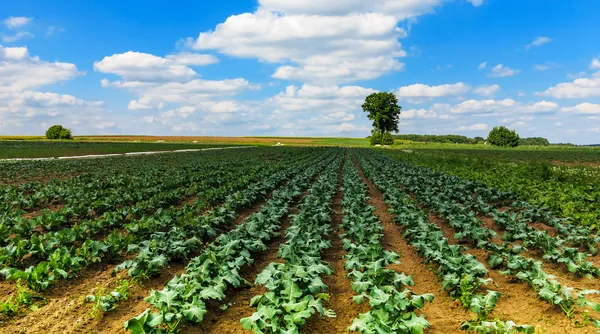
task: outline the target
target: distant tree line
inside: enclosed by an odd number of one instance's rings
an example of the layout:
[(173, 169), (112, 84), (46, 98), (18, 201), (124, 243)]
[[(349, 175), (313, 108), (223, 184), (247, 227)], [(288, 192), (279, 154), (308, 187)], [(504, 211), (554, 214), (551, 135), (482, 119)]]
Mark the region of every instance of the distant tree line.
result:
[[(477, 137), (471, 138), (460, 135), (430, 135), (408, 134), (397, 134), (392, 136), (396, 140), (403, 140), (416, 142), (435, 143), (441, 143), (472, 144), (484, 144), (488, 139), (481, 137)], [(545, 138), (540, 137), (524, 138), (515, 139), (518, 137), (513, 137), (510, 144), (506, 146), (516, 146), (515, 143), (519, 146), (548, 146), (552, 144)], [(504, 146), (503, 144), (498, 146)]]
[(531, 145), (542, 146), (549, 146), (550, 142), (545, 138), (539, 137), (533, 137), (529, 138), (521, 138), (519, 141), (519, 146)]
[[(408, 134), (400, 134), (392, 136), (397, 140), (407, 140), (415, 142), (445, 143), (471, 144), (475, 144), (478, 142), (477, 139), (459, 135), (430, 135)], [(483, 138), (479, 137), (481, 140), (483, 143)]]

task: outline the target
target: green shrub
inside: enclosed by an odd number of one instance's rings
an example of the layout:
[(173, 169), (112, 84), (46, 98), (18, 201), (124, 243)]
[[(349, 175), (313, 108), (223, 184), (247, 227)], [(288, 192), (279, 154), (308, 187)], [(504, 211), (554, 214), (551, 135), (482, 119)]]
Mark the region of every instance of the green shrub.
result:
[(393, 136), (389, 133), (386, 133), (381, 137), (381, 141), (382, 145), (392, 145), (394, 144), (394, 140)]
[(501, 127), (496, 127), (489, 133), (488, 137), (488, 141), (491, 145), (505, 147), (515, 147), (519, 145), (520, 136), (513, 130), (510, 130), (503, 126), (499, 126)]
[(53, 125), (46, 131), (45, 135), (47, 139), (72, 139), (72, 133), (70, 129), (65, 128), (61, 125)]
[(382, 134), (379, 132), (374, 131), (370, 137), (370, 143), (372, 146), (377, 145), (381, 145), (382, 143)]

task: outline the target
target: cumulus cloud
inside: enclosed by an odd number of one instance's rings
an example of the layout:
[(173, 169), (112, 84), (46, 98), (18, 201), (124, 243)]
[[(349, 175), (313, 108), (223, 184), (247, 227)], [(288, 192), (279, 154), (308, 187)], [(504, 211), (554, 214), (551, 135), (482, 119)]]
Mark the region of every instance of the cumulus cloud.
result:
[(20, 28), (26, 25), (31, 22), (32, 19), (29, 17), (16, 17), (12, 16), (3, 20), (2, 22), (7, 28), (11, 29), (15, 29)]
[(219, 61), (215, 56), (183, 52), (162, 57), (145, 53), (129, 51), (125, 53), (112, 55), (94, 63), (94, 69), (99, 72), (119, 75), (122, 80), (112, 82), (105, 78), (101, 80), (101, 86), (128, 90), (139, 98), (129, 102), (128, 109), (133, 110), (148, 110), (162, 107), (165, 103), (178, 104), (184, 103), (201, 105), (206, 102), (217, 103), (221, 97), (234, 95), (243, 91), (258, 88), (242, 78), (219, 80), (212, 80), (200, 79), (198, 74), (187, 65), (206, 65)]
[(493, 68), (492, 69), (492, 73), (487, 76), (494, 77), (506, 77), (513, 76), (519, 73), (521, 71), (519, 70), (511, 69), (511, 68), (502, 64), (499, 64)]
[(197, 66), (201, 66), (215, 64), (219, 62), (218, 58), (212, 55), (186, 52), (182, 52), (175, 54), (167, 55), (165, 58), (184, 65)]
[(484, 69), (486, 68), (488, 63), (487, 62), (487, 61), (483, 62), (478, 66), (479, 71), (480, 70)]
[(530, 44), (526, 45), (526, 49), (528, 50), (534, 47), (540, 46), (544, 44), (550, 43), (552, 40), (551, 38), (545, 37), (541, 36), (543, 37), (538, 37), (533, 40)]
[(488, 129), (489, 127), (487, 124), (479, 123), (477, 124), (476, 124), (465, 126), (460, 126), (459, 129), (461, 131), (483, 131)]
[(517, 102), (511, 99), (497, 100), (476, 100), (472, 99), (460, 103), (451, 108), (451, 113), (462, 114), (485, 114), (494, 113), (498, 111), (503, 111), (510, 107), (514, 107), (517, 103)]
[(548, 96), (559, 99), (570, 99), (583, 98), (600, 97), (600, 71), (589, 77), (575, 79), (571, 82), (560, 83), (542, 92), (537, 92), (536, 95), (543, 96)]
[(4, 47), (0, 44), (0, 92), (17, 92), (70, 79), (75, 77), (81, 74), (75, 65), (70, 63), (56, 62), (49, 62), (41, 60), (36, 56), (30, 56), (27, 47)]
[(271, 77), (284, 80), (292, 80), (313, 84), (337, 84), (376, 78), (387, 73), (402, 70), (405, 65), (398, 59), (406, 55), (398, 40), (406, 36), (407, 32), (397, 26), (401, 22), (431, 12), (437, 7), (443, 4), (444, 0), (409, 0), (405, 1), (389, 0), (348, 0), (334, 1), (298, 0), (260, 0), (258, 9), (252, 13), (245, 13), (231, 16), (212, 30), (200, 33), (197, 38), (188, 40), (189, 46), (197, 50), (214, 50), (230, 56), (252, 58), (265, 62), (280, 64)]
[(501, 88), (499, 85), (495, 84), (492, 85), (480, 86), (474, 89), (473, 92), (474, 93), (481, 96), (485, 97), (489, 97), (495, 95)]
[(467, 93), (470, 89), (466, 84), (461, 82), (454, 84), (447, 84), (435, 86), (431, 86), (422, 84), (415, 84), (398, 88), (396, 94), (400, 100), (409, 100), (416, 101), (449, 96), (459, 96)]
[(408, 110), (405, 110), (401, 112), (400, 119), (433, 119), (438, 118), (438, 114), (432, 109), (426, 110), (428, 109), (412, 109)]
[(348, 123), (340, 123), (342, 124), (332, 125), (328, 126), (328, 129), (334, 132), (338, 133), (342, 133), (353, 132), (362, 131), (364, 132), (369, 131), (369, 127)]
[(579, 115), (600, 115), (600, 104), (595, 104), (589, 103), (585, 102), (587, 103), (582, 103), (572, 107), (565, 107), (561, 109), (561, 112)]
[(411, 18), (431, 12), (434, 8), (442, 3), (442, 0), (405, 0), (401, 1), (393, 0), (374, 0), (370, 1), (360, 0), (347, 0), (331, 1), (309, 0), (259, 0), (260, 9), (292, 15), (330, 15), (332, 16), (374, 12), (384, 13), (388, 13), (400, 20)]
[(591, 63), (590, 62), (589, 68), (593, 70), (600, 70), (600, 58), (594, 58)]
[(108, 73), (117, 74), (127, 81), (140, 81), (159, 82), (170, 81), (185, 82), (197, 77), (197, 73), (193, 70), (185, 65), (173, 60), (145, 53), (129, 51), (125, 53), (108, 56), (101, 60), (94, 63), (94, 70), (103, 73)]
[(449, 113), (479, 116), (497, 116), (515, 114), (522, 114), (545, 113), (555, 112), (559, 109), (559, 105), (555, 102), (543, 101), (532, 103), (522, 103), (511, 99), (497, 100), (475, 100), (471, 99), (460, 103), (450, 108)]

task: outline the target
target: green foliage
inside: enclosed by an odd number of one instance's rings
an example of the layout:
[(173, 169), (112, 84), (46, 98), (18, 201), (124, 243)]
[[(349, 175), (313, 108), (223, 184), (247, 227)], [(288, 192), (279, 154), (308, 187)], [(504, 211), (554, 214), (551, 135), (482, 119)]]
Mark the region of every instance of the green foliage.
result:
[(369, 137), (371, 146), (378, 145), (392, 145), (394, 144), (394, 140), (393, 136), (389, 133), (380, 133), (382, 132), (373, 131), (372, 135)]
[(519, 141), (520, 139), (518, 135), (514, 130), (510, 130), (503, 126), (495, 127), (488, 135), (487, 139), (490, 144), (495, 146), (506, 147), (515, 147), (519, 145)]
[(46, 131), (45, 135), (47, 139), (72, 139), (72, 134), (70, 129), (65, 128), (61, 125), (53, 125)]
[(92, 295), (88, 295), (85, 299), (85, 303), (93, 303), (93, 307), (89, 314), (93, 318), (97, 317), (101, 311), (105, 313), (110, 311), (114, 309), (118, 306), (118, 302), (127, 300), (130, 292), (131, 280), (121, 280), (117, 282), (117, 287), (113, 291), (107, 292), (105, 288), (99, 289), (96, 294)]
[(540, 137), (533, 137), (529, 138), (521, 138), (519, 141), (519, 146), (528, 146), (526, 145), (533, 146), (549, 146), (550, 144), (548, 140), (548, 139)]
[(368, 113), (367, 118), (373, 122), (373, 127), (375, 132), (383, 133), (398, 132), (399, 130), (398, 124), (401, 111), (401, 107), (398, 105), (398, 101), (395, 95), (389, 92), (380, 92), (378, 93), (374, 93), (366, 97), (365, 101), (362, 106), (364, 112)]
[(475, 144), (479, 142), (483, 142), (485, 140), (481, 137), (477, 137), (474, 139), (459, 135), (430, 135), (408, 134), (398, 134), (393, 136), (396, 140), (407, 140), (415, 142), (436, 143), (443, 143), (466, 144)]

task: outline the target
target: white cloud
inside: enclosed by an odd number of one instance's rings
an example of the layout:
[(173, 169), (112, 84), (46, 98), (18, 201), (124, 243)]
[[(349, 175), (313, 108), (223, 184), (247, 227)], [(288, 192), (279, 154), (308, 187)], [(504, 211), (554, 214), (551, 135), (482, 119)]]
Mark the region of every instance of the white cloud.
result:
[(483, 131), (488, 129), (490, 127), (486, 124), (478, 123), (480, 124), (475, 124), (467, 126), (460, 126), (459, 129), (461, 131)]
[(478, 116), (492, 116), (532, 114), (535, 113), (548, 113), (557, 111), (559, 109), (559, 105), (554, 102), (542, 101), (534, 103), (522, 103), (511, 99), (497, 100), (475, 100), (471, 99), (460, 103), (450, 108), (450, 113)]
[(494, 95), (502, 88), (498, 85), (496, 84), (492, 84), (494, 85), (481, 86), (474, 89), (473, 92), (478, 95), (485, 97), (489, 97)]
[(7, 18), (2, 21), (4, 25), (10, 29), (13, 29), (20, 28), (28, 24), (32, 19), (29, 17), (16, 17), (12, 16)]
[(94, 70), (103, 73), (112, 73), (120, 76), (127, 81), (138, 81), (157, 82), (172, 81), (183, 82), (188, 81), (197, 76), (197, 73), (188, 67), (178, 62), (168, 59), (144, 53), (130, 51), (125, 53), (108, 56), (102, 60), (94, 63)]
[(542, 113), (556, 111), (559, 107), (558, 103), (545, 101), (541, 101), (533, 104), (527, 105), (521, 105), (517, 110), (524, 113)]
[(502, 64), (499, 64), (493, 68), (491, 74), (488, 75), (491, 77), (506, 77), (513, 76), (519, 73), (521, 71), (519, 70), (511, 69), (511, 68)]
[(401, 112), (400, 118), (403, 119), (417, 119), (415, 118), (424, 119), (433, 119), (438, 118), (438, 114), (432, 109), (428, 110), (424, 109), (412, 109), (408, 110), (405, 110)]
[(40, 60), (37, 56), (30, 56), (26, 47), (4, 47), (0, 45), (0, 92), (17, 92), (70, 79), (80, 75), (80, 73), (75, 65), (70, 63), (54, 62), (48, 62)]
[(96, 123), (91, 127), (93, 127), (99, 129), (104, 129), (112, 127), (116, 127), (116, 125), (117, 123), (113, 121), (104, 121)]
[(358, 131), (365, 132), (370, 130), (370, 128), (365, 126), (361, 126), (349, 123), (342, 123), (340, 124), (327, 126), (329, 127), (327, 128), (334, 132), (339, 133), (356, 132)]
[(546, 44), (552, 41), (553, 40), (547, 37), (536, 37), (530, 44), (526, 45), (526, 49), (528, 50), (532, 48), (533, 47), (542, 46), (540, 45)]
[(278, 113), (282, 118), (297, 117), (289, 113), (299, 114), (297, 113), (322, 112), (329, 113), (346, 112), (358, 109), (362, 104), (367, 96), (377, 91), (372, 89), (355, 86), (346, 86), (342, 87), (336, 86), (314, 86), (305, 84), (299, 89), (295, 86), (288, 86), (285, 92), (280, 93), (273, 98), (269, 99), (268, 103), (273, 105)]
[(572, 107), (565, 107), (561, 109), (561, 112), (580, 115), (600, 115), (600, 104), (595, 104), (589, 103), (585, 102), (587, 103), (582, 103)]
[(398, 27), (399, 22), (430, 12), (443, 3), (443, 0), (376, 0), (372, 1), (360, 0), (322, 1), (310, 0), (261, 0), (259, 8), (253, 13), (233, 15), (210, 31), (200, 33), (197, 39), (188, 39), (189, 46), (197, 50), (216, 50), (223, 54), (238, 57), (255, 58), (261, 61), (280, 65), (273, 74), (273, 78), (285, 80), (294, 80), (314, 84), (336, 84), (376, 78), (387, 73), (402, 70), (405, 65), (397, 59), (406, 55), (398, 40), (406, 36), (406, 31)]
[(589, 68), (593, 70), (600, 70), (600, 58), (594, 58), (591, 63), (590, 62)]
[(557, 122), (553, 124), (557, 127), (559, 127), (563, 125), (563, 123), (561, 122)]
[(206, 107), (206, 103), (218, 103), (222, 97), (235, 95), (243, 91), (258, 88), (242, 78), (221, 80), (212, 80), (198, 79), (199, 75), (186, 65), (206, 65), (218, 61), (214, 56), (189, 53), (180, 53), (162, 57), (149, 54), (129, 51), (125, 53), (112, 55), (94, 63), (94, 69), (99, 72), (119, 75), (124, 80), (111, 82), (105, 78), (101, 80), (101, 86), (107, 88), (109, 87), (128, 90), (139, 98), (129, 102), (128, 109), (133, 110), (147, 110), (159, 108), (166, 104), (180, 104), (184, 103), (202, 107)]
[(259, 0), (260, 8), (264, 10), (283, 13), (287, 15), (329, 15), (334, 16), (370, 12), (388, 13), (401, 20), (425, 14), (431, 12), (434, 8), (442, 3), (442, 0), (374, 0), (370, 1), (360, 0), (347, 0), (331, 1), (309, 0)]
[(550, 96), (559, 99), (570, 99), (583, 98), (600, 97), (600, 71), (590, 77), (575, 79), (573, 82), (561, 83), (549, 88), (543, 92), (537, 92), (536, 95), (545, 96)]
[(484, 69), (486, 68), (488, 63), (487, 62), (487, 61), (483, 62), (478, 66), (479, 71), (480, 70)]
[(218, 58), (212, 55), (186, 52), (183, 52), (175, 54), (167, 55), (165, 58), (176, 62), (185, 65), (197, 66), (201, 66), (215, 64), (219, 62)]
[(504, 111), (508, 108), (514, 107), (518, 103), (512, 99), (498, 100), (475, 100), (471, 99), (458, 104), (451, 108), (451, 113), (464, 114), (485, 114), (497, 112), (499, 110)]
[(460, 81), (459, 83), (453, 84), (447, 84), (435, 86), (430, 86), (422, 84), (416, 84), (400, 87), (396, 92), (396, 94), (400, 100), (411, 100), (428, 99), (449, 96), (457, 96), (465, 94), (469, 91), (469, 87)]
[(34, 35), (28, 32), (18, 32), (13, 35), (2, 35), (1, 39), (2, 39), (3, 42), (10, 43), (15, 42), (21, 39), (26, 38), (32, 38), (35, 36)]

